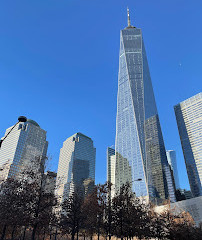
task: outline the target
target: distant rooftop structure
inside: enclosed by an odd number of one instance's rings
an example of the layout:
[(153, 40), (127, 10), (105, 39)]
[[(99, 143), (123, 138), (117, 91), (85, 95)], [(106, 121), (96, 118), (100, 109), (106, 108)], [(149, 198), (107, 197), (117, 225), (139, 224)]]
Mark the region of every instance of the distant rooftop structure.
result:
[(93, 140), (91, 138), (87, 136), (80, 132), (77, 133), (77, 134), (85, 137), (91, 140)]
[(36, 126), (40, 127), (38, 123), (36, 121), (29, 119), (27, 119), (27, 122), (31, 123)]
[(52, 171), (48, 171), (45, 173), (48, 177), (49, 176), (54, 178), (55, 177), (56, 178), (57, 177), (57, 173)]

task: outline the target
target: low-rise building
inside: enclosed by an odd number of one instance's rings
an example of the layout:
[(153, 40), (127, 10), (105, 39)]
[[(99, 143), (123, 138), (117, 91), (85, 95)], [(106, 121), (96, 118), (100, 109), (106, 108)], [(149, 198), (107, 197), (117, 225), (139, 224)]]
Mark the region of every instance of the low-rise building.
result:
[(168, 205), (159, 206), (155, 207), (155, 211), (158, 213), (160, 213), (166, 210), (170, 210), (173, 213), (178, 214), (184, 212), (188, 212), (192, 217), (196, 225), (199, 226), (202, 222), (202, 196), (198, 197), (180, 201), (174, 203), (171, 203)]

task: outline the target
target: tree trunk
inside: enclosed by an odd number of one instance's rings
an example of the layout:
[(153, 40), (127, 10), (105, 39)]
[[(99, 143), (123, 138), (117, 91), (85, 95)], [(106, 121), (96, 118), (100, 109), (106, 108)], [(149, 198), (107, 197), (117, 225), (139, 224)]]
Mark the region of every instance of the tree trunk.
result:
[(46, 236), (45, 230), (44, 228), (43, 240), (45, 240), (45, 234)]
[(98, 240), (100, 239), (100, 230), (98, 226)]
[(121, 240), (125, 239), (123, 237), (123, 229), (122, 220), (121, 223)]
[(11, 240), (14, 240), (14, 236), (16, 228), (16, 224), (15, 226), (14, 224), (11, 236)]
[(3, 228), (2, 235), (1, 236), (1, 240), (5, 240), (4, 239), (6, 232), (7, 225), (5, 224)]
[(33, 227), (32, 236), (32, 240), (35, 240), (36, 231), (37, 227), (37, 225), (36, 223)]
[(109, 233), (109, 240), (111, 240), (111, 233)]
[(52, 239), (52, 225), (50, 228), (50, 232), (49, 237), (50, 235), (50, 240)]
[(25, 240), (26, 230), (26, 226), (24, 226), (23, 236), (22, 240)]
[(56, 226), (55, 236), (55, 240), (57, 240), (57, 228)]
[(79, 240), (79, 230), (77, 230), (77, 240)]
[(75, 236), (75, 232), (73, 230), (72, 234), (71, 239), (74, 240)]

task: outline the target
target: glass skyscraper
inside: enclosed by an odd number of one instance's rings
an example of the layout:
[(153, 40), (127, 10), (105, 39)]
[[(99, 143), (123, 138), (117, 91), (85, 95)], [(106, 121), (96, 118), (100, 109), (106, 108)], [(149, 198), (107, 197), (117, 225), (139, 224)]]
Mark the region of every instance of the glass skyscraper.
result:
[(170, 166), (173, 173), (174, 180), (176, 189), (179, 189), (180, 188), (178, 174), (177, 164), (176, 157), (176, 152), (173, 150), (167, 150), (166, 153), (168, 162)]
[[(4, 140), (0, 150), (0, 166), (5, 165), (5, 163), (7, 167), (5, 172), (4, 170), (4, 178), (11, 177), (15, 177), (23, 166), (26, 164), (34, 163), (34, 160), (37, 156), (42, 158), (46, 157), (48, 145), (48, 143), (46, 140), (46, 131), (40, 128), (40, 126), (34, 121), (28, 118), (27, 122), (17, 124), (5, 140)], [(9, 131), (10, 131), (11, 127), (6, 130), (5, 137)]]
[(111, 192), (110, 194), (112, 198), (115, 194), (115, 174), (116, 160), (115, 149), (112, 147), (108, 147), (107, 150), (107, 181), (111, 183), (112, 184), (111, 188)]
[(174, 107), (178, 128), (186, 166), (190, 185), (191, 191), (194, 197), (201, 196), (202, 194), (202, 136), (202, 93), (200, 93), (178, 104)]
[(60, 155), (59, 160), (57, 178), (56, 182), (57, 188), (56, 193), (58, 197), (62, 200), (67, 198), (75, 191), (82, 194), (85, 194), (85, 189), (89, 186), (93, 186), (95, 179), (95, 164), (96, 150), (94, 147), (92, 139), (88, 137), (81, 133), (77, 133), (67, 139), (63, 144), (63, 146), (60, 151)]
[(108, 147), (107, 150), (107, 181), (112, 183), (113, 185), (115, 182), (115, 149), (111, 147)]
[(120, 43), (119, 70), (117, 105), (116, 132), (115, 150), (116, 154), (115, 184), (117, 192), (121, 186), (127, 181), (132, 183), (132, 189), (138, 197), (143, 196), (151, 199), (165, 199), (170, 198), (171, 201), (175, 201), (174, 188), (168, 163), (157, 110), (149, 70), (145, 48), (141, 29), (131, 26), (129, 12), (128, 10), (128, 25), (125, 29), (121, 30)]

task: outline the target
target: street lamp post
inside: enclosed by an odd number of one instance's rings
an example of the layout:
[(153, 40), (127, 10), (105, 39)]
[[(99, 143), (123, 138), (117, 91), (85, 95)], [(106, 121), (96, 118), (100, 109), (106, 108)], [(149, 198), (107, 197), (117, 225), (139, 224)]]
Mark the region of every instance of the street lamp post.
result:
[[(128, 183), (131, 184), (134, 182), (139, 182), (143, 180), (140, 178), (139, 178), (134, 180)], [(115, 186), (113, 186), (114, 188), (115, 190)], [(116, 184), (111, 184), (114, 185)]]
[(18, 117), (18, 121), (10, 130), (4, 138), (0, 140), (0, 149), (1, 147), (3, 142), (8, 136), (18, 123), (22, 122), (26, 122), (27, 120), (27, 118), (23, 116), (19, 116), (21, 117)]
[[(142, 178), (139, 178), (132, 181), (128, 183), (132, 184), (134, 182), (138, 182), (142, 181)], [(134, 193), (136, 196), (135, 192)]]
[[(139, 178), (133, 181), (142, 181), (142, 179), (141, 178)], [(132, 181), (132, 182), (134, 182)]]

